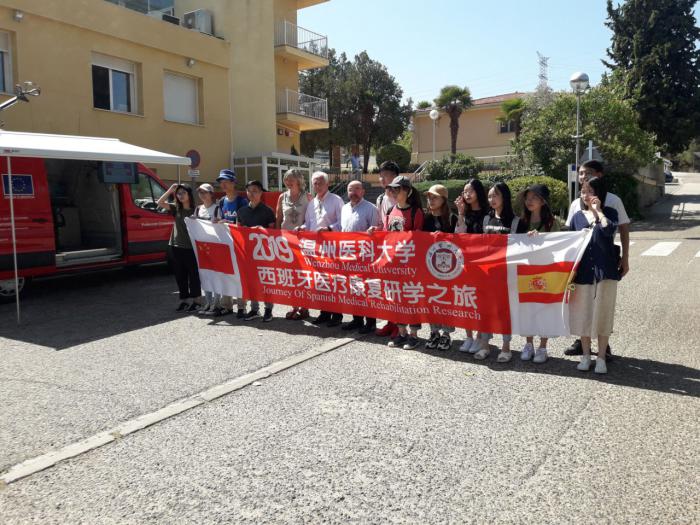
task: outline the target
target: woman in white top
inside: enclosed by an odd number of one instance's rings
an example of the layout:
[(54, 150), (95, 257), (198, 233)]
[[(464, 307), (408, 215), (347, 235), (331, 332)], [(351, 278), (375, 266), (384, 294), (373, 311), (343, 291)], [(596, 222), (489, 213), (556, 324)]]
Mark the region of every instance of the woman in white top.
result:
[[(198, 187), (197, 194), (202, 203), (195, 210), (194, 216), (199, 219), (217, 222), (221, 217), (220, 209), (218, 204), (215, 199), (214, 188), (209, 183), (204, 183)], [(198, 311), (202, 315), (219, 317), (225, 312), (221, 305), (221, 295), (204, 290), (205, 300), (205, 306)]]
[[(306, 190), (306, 186), (304, 176), (304, 172), (298, 169), (290, 169), (284, 174), (283, 181), (287, 191), (283, 192), (279, 197), (276, 209), (276, 229), (292, 230), (304, 224), (306, 212), (311, 196)], [(295, 307), (285, 315), (287, 319), (297, 320), (306, 318), (310, 315), (308, 309), (299, 307)]]

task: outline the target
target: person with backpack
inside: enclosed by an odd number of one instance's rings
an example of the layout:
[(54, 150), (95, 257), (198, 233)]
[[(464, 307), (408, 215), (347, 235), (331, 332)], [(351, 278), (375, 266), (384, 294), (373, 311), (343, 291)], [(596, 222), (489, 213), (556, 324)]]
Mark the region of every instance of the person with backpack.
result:
[[(380, 214), (381, 224), (377, 227), (370, 227), (367, 231), (371, 234), (375, 231), (381, 229), (386, 217), (387, 212), (397, 203), (394, 194), (389, 187), (394, 178), (400, 174), (400, 168), (394, 161), (384, 161), (379, 168), (379, 181), (384, 190), (376, 199), (376, 206)], [(398, 333), (398, 328), (395, 323), (388, 321), (383, 327), (375, 331), (375, 335), (382, 337), (394, 338)]]
[[(447, 187), (437, 184), (430, 187), (425, 193), (428, 203), (427, 213), (422, 230), (428, 232), (434, 232), (453, 233), (457, 224), (457, 216), (451, 212), (448, 199), (448, 192)], [(430, 336), (428, 341), (425, 346), (428, 349), (437, 349), (441, 351), (446, 351), (450, 349), (452, 343), (450, 334), (454, 332), (455, 328), (446, 324), (430, 323)]]
[[(214, 188), (209, 183), (203, 183), (197, 189), (197, 193), (202, 204), (195, 209), (194, 218), (215, 222), (221, 218), (221, 210), (218, 203), (215, 201)], [(219, 317), (226, 311), (221, 305), (221, 295), (205, 290), (204, 292), (205, 302), (204, 306), (199, 310), (199, 314), (209, 316)]]
[[(465, 184), (462, 194), (454, 201), (458, 212), (458, 220), (454, 233), (482, 234), (484, 218), (488, 212), (488, 198), (484, 187), (480, 180), (476, 179), (471, 179)], [(458, 349), (460, 352), (475, 353), (479, 350), (479, 345), (475, 341), (473, 330), (466, 330), (466, 337), (462, 344)]]
[[(489, 190), (488, 197), (490, 209), (483, 219), (483, 234), (498, 234), (525, 233), (524, 226), (514, 212), (512, 206), (511, 191), (505, 182), (498, 182)], [(481, 333), (478, 343), (478, 350), (473, 357), (478, 360), (483, 360), (487, 358), (490, 352), (489, 341), (495, 334), (487, 333)], [(510, 343), (513, 337), (509, 334), (502, 334), (503, 343), (496, 362), (503, 363), (509, 362), (512, 358)]]
[[(407, 177), (401, 175), (394, 178), (388, 187), (396, 199), (396, 205), (390, 208), (384, 220), (384, 230), (389, 232), (422, 230), (425, 220), (420, 195)], [(415, 349), (419, 343), (417, 333), (421, 325), (415, 324), (410, 325), (410, 332), (406, 324), (397, 323), (398, 331), (397, 335), (388, 342), (389, 347), (398, 347), (408, 350)]]
[[(551, 210), (549, 203), (550, 191), (545, 184), (534, 184), (529, 186), (520, 194), (519, 199), (522, 214), (520, 218), (523, 228), (529, 236), (535, 236), (540, 233), (561, 231), (561, 227)], [(540, 341), (537, 350), (534, 349), (534, 335), (526, 335), (526, 343), (521, 352), (521, 360), (526, 361), (531, 360), (535, 363), (544, 363), (548, 360), (547, 347), (548, 338), (540, 336)]]
[[(216, 180), (225, 194), (218, 202), (219, 214), (220, 218), (212, 222), (225, 222), (235, 224), (236, 222), (238, 210), (248, 204), (248, 200), (244, 197), (238, 195), (236, 188), (237, 177), (234, 171), (229, 169), (221, 169), (219, 175)], [(220, 303), (222, 305), (230, 305), (231, 308), (224, 308), (222, 312), (224, 314), (234, 313), (232, 309), (233, 305), (234, 299), (228, 296), (222, 296)], [(239, 297), (236, 301), (237, 305), (237, 318), (242, 319), (245, 314), (243, 300)]]

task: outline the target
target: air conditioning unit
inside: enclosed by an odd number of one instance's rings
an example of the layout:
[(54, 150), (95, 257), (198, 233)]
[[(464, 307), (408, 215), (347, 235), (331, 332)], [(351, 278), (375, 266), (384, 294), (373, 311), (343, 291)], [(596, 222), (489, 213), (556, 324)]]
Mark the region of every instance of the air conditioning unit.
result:
[(191, 29), (196, 30), (204, 34), (213, 35), (213, 16), (211, 11), (204, 9), (199, 9), (194, 11), (185, 13), (184, 16), (184, 26)]

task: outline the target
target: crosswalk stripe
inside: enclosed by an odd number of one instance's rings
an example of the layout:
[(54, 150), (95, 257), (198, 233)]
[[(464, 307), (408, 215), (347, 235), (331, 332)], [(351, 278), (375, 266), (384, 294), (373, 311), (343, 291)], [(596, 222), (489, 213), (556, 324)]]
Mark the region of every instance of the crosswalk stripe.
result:
[(695, 256), (696, 258), (700, 258), (700, 251), (698, 251)]
[(641, 254), (641, 256), (667, 256), (671, 254), (682, 242), (658, 242), (650, 248)]

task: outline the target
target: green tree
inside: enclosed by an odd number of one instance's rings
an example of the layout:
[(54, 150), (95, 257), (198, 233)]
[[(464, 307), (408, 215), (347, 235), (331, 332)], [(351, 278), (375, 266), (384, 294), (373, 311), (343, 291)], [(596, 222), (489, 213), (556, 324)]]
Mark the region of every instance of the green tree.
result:
[(472, 101), (470, 91), (468, 87), (463, 88), (455, 85), (449, 85), (442, 88), (439, 95), (434, 101), (437, 106), (446, 112), (450, 119), (451, 145), (451, 156), (454, 158), (456, 154), (456, 147), (459, 128), (459, 118), (464, 110), (472, 105)]
[(501, 115), (497, 118), (498, 122), (505, 124), (509, 122), (513, 122), (516, 142), (519, 140), (521, 129), (521, 122), (524, 110), (525, 110), (525, 101), (521, 98), (516, 98), (514, 99), (506, 100), (501, 105)]
[(367, 172), (371, 148), (378, 148), (391, 143), (401, 136), (408, 125), (412, 111), (412, 103), (410, 99), (405, 104), (402, 102), (403, 92), (394, 77), (390, 75), (384, 65), (370, 58), (365, 51), (356, 56), (349, 69), (348, 80), (347, 105), (344, 112), (347, 116), (342, 124), (345, 133), (352, 137), (352, 142), (362, 146), (364, 155), (364, 171)]
[(433, 105), (428, 101), (423, 100), (423, 101), (418, 102), (417, 106), (415, 107), (418, 109), (426, 109), (431, 107)]
[[(616, 92), (614, 85), (604, 83), (591, 89), (581, 100), (581, 118), (584, 141), (592, 140), (605, 161), (608, 170), (631, 175), (640, 167), (645, 166), (654, 161), (656, 149), (653, 134), (641, 129), (639, 125), (637, 115), (630, 102), (622, 99)], [(575, 161), (575, 140), (571, 137), (576, 128), (576, 97), (570, 93), (557, 93), (550, 104), (540, 108), (528, 106), (523, 116), (520, 139), (515, 146), (516, 153), (530, 158), (541, 167), (545, 175), (566, 180), (567, 166)]]
[(697, 46), (700, 36), (700, 31), (693, 13), (697, 0), (627, 0), (614, 9), (612, 1), (607, 1), (608, 20), (606, 24), (613, 32), (611, 47), (607, 51), (609, 62), (603, 61), (623, 85), (625, 98), (632, 100), (642, 128), (656, 134), (659, 144), (664, 145), (671, 154), (683, 151), (694, 137), (700, 135), (700, 50)]

